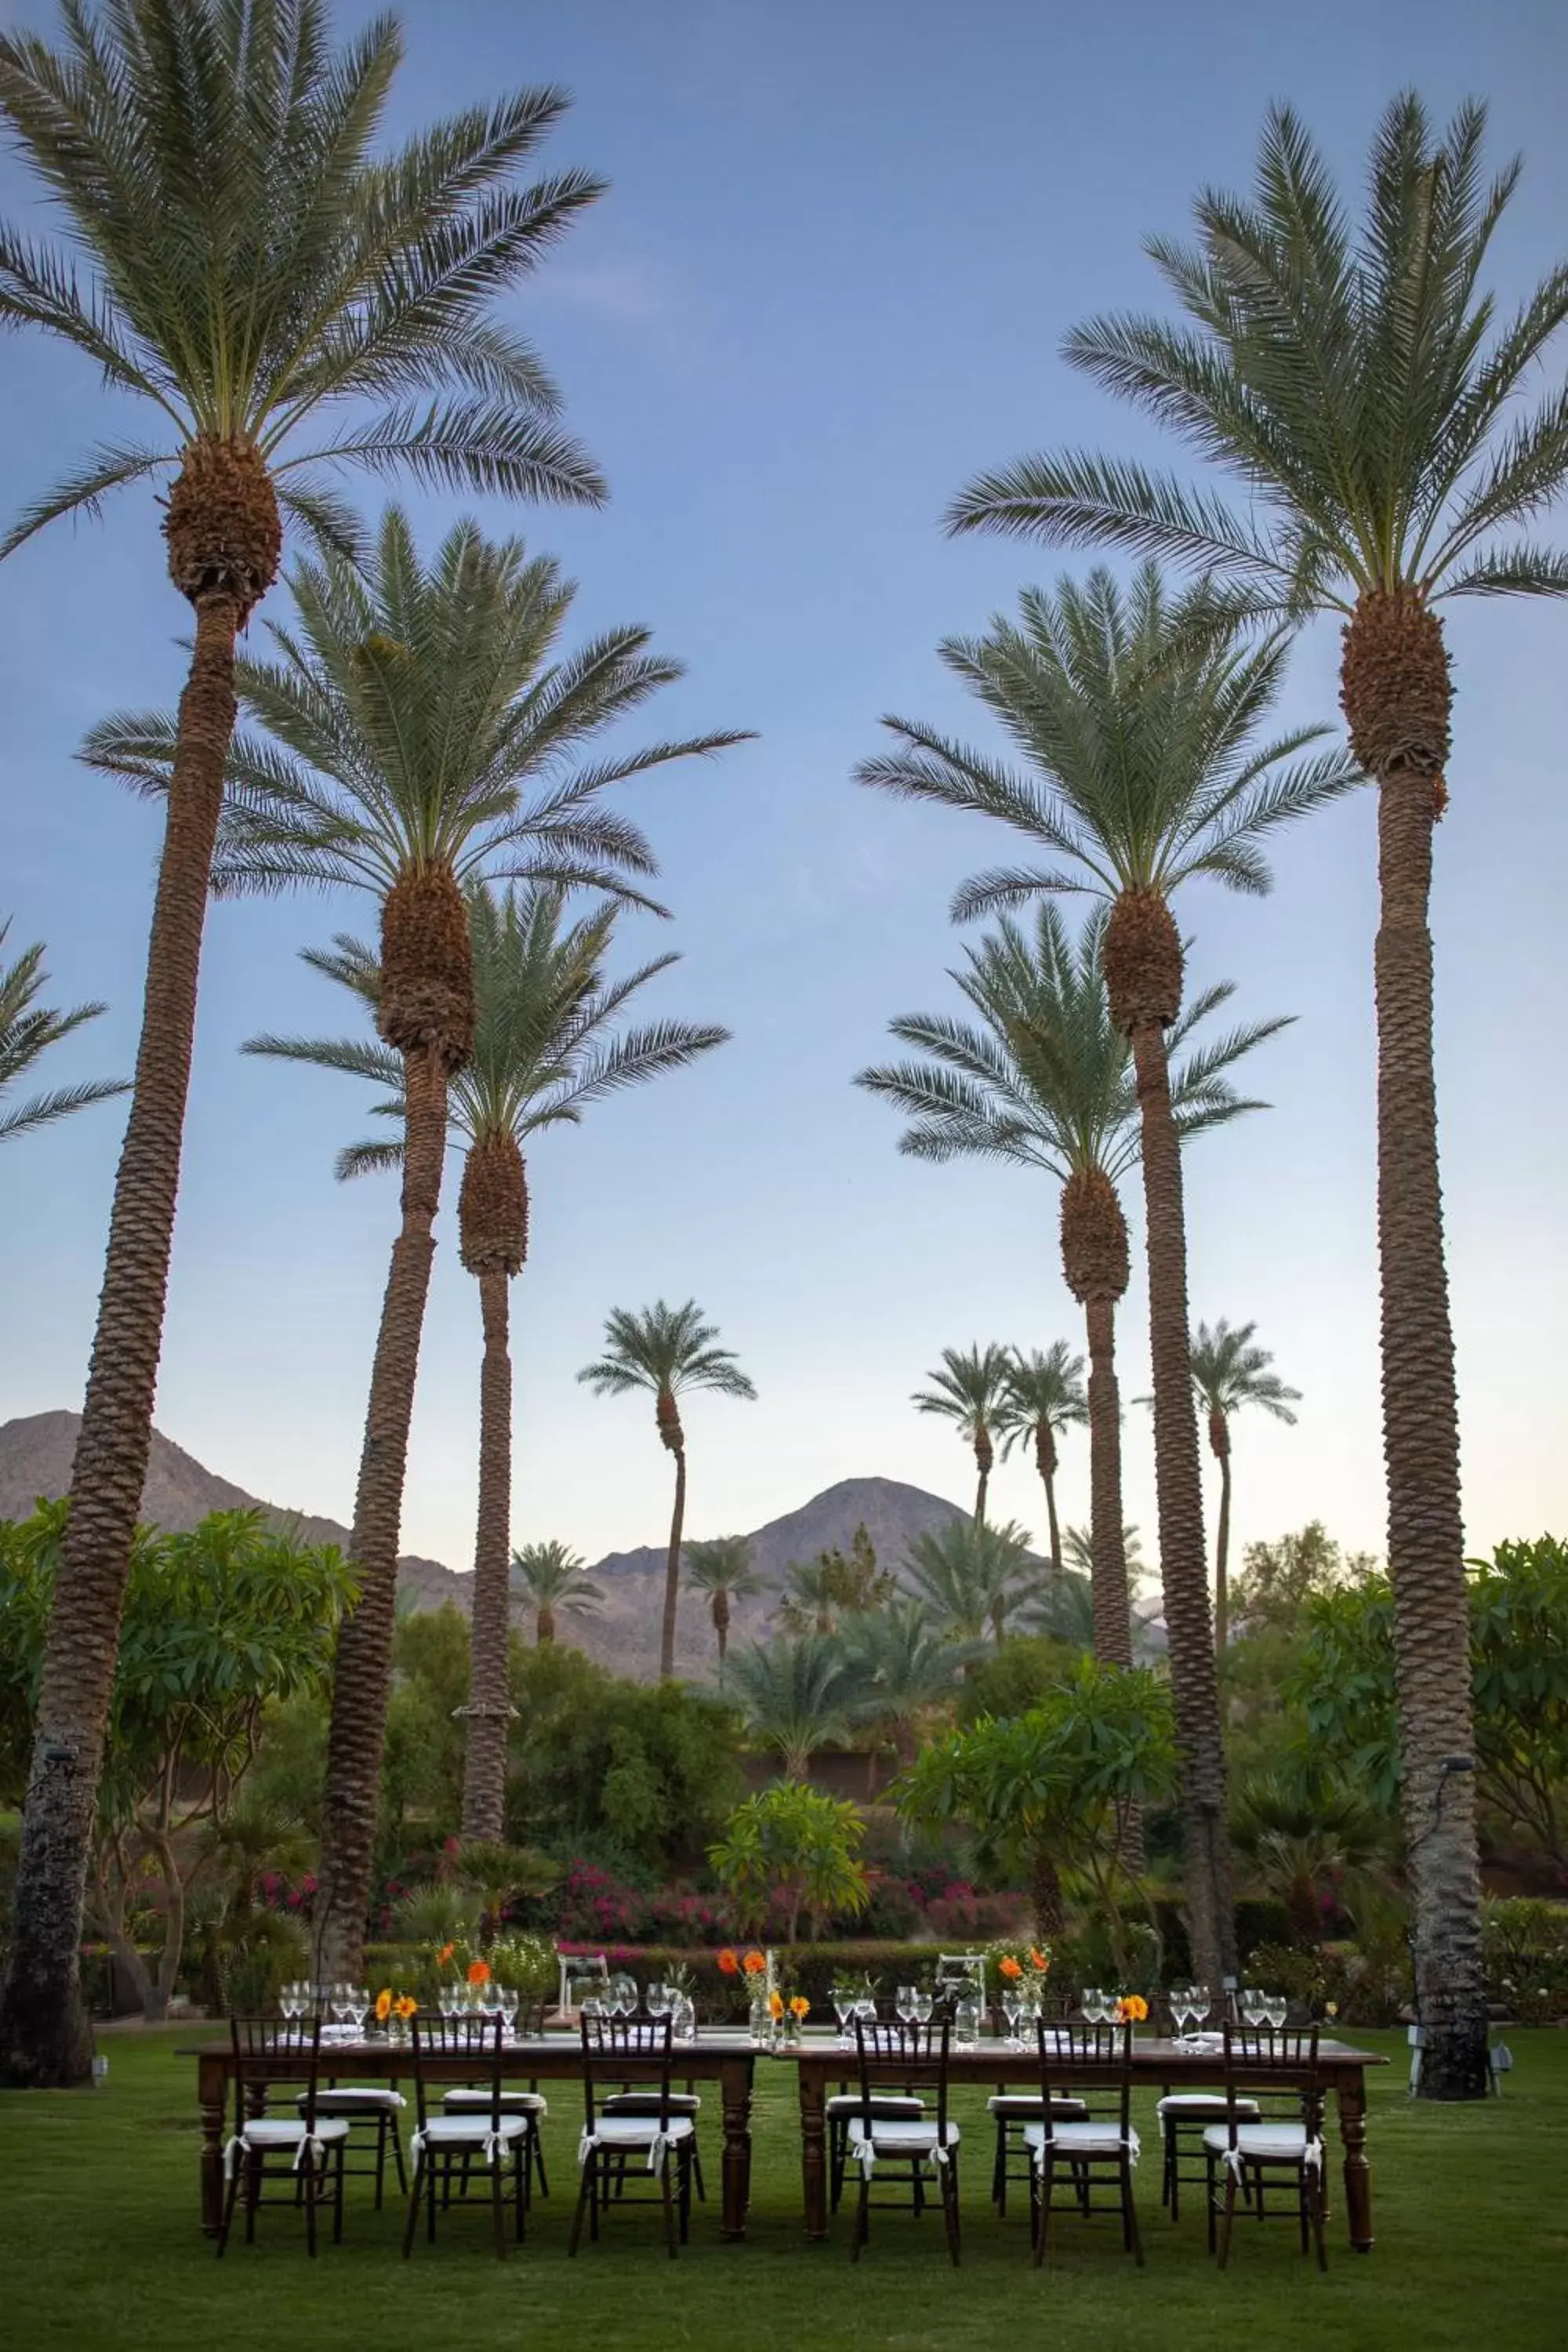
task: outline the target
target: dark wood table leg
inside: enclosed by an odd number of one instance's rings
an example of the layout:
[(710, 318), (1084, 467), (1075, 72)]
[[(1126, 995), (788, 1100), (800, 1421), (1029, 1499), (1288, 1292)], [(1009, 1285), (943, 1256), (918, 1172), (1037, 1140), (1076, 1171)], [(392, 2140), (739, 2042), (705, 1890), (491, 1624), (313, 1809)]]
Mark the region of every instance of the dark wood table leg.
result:
[(828, 2235), (826, 2170), (825, 2075), (817, 2068), (802, 2063), (798, 2069), (802, 2139), (803, 2185), (805, 2231), (808, 2240), (824, 2241)]
[(226, 2105), (226, 2069), (220, 2058), (203, 2056), (198, 2064), (198, 2095), (202, 2128), (200, 2161), (201, 2226), (208, 2236), (216, 2236), (221, 2225), (224, 2188), (222, 2148)]
[(1361, 2070), (1346, 2070), (1338, 2076), (1335, 2088), (1340, 2132), (1343, 2151), (1343, 2175), (1348, 2231), (1352, 2247), (1359, 2252), (1369, 2252), (1373, 2242), (1371, 2193), (1371, 2167), (1365, 2152), (1365, 2090)]
[(748, 2053), (725, 2059), (720, 2077), (724, 2137), (721, 2165), (722, 2190), (721, 2232), (728, 2239), (741, 2239), (744, 2234), (749, 2196), (752, 2151), (750, 2126), (753, 2062)]

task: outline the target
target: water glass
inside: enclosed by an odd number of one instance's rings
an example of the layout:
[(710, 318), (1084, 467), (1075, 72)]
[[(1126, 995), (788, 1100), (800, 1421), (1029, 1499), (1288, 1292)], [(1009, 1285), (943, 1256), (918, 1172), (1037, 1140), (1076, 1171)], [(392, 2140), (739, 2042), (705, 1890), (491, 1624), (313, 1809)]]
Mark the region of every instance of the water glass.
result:
[(923, 2026), (929, 2024), (933, 2014), (934, 2003), (933, 1996), (928, 1993), (917, 1991), (914, 1997), (912, 2011), (912, 2021)]
[(1007, 2027), (1009, 2047), (1016, 2049), (1022, 2047), (1019, 2027), (1022, 2014), (1022, 2001), (1018, 1991), (1009, 1990), (1003, 1995), (1002, 2005), (1004, 2018)]
[(690, 1997), (682, 1992), (671, 1990), (669, 1996), (672, 2041), (691, 2041), (696, 2039), (697, 2024), (695, 2004)]
[(1262, 1990), (1257, 1988), (1243, 1988), (1240, 1998), (1243, 2020), (1247, 2026), (1255, 2028), (1263, 2025), (1267, 2020), (1266, 2000)]
[(959, 1999), (954, 2005), (952, 2037), (954, 2045), (961, 2050), (973, 2050), (980, 2040), (981, 2009), (978, 2000), (971, 1995)]

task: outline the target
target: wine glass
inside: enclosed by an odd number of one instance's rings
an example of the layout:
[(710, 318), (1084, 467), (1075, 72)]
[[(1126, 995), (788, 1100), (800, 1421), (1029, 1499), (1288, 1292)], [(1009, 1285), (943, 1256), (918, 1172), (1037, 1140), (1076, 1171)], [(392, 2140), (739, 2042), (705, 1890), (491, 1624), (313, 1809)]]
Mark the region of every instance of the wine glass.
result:
[(923, 2026), (930, 2024), (934, 2010), (934, 1999), (931, 1994), (917, 1990), (913, 1999), (911, 2021)]
[(285, 2021), (291, 2021), (300, 2016), (302, 2006), (302, 1992), (300, 1984), (292, 1980), (280, 1986), (279, 1995), (279, 2011)]
[(1002, 1997), (1002, 2014), (1007, 2025), (1007, 2046), (1009, 2050), (1021, 2050), (1024, 2045), (1018, 2032), (1018, 2021), (1024, 2013), (1023, 1995), (1010, 1984)]
[(1269, 1994), (1265, 1997), (1266, 2020), (1270, 2029), (1277, 2032), (1282, 2028), (1285, 2022), (1289, 2005), (1287, 1997), (1279, 1994)]
[(847, 2041), (849, 2021), (853, 2013), (856, 1997), (853, 1989), (837, 1980), (830, 1988), (829, 1999), (837, 2021), (840, 2042)]
[(903, 1984), (897, 1987), (895, 1998), (895, 2013), (900, 2021), (907, 2024), (914, 2021), (918, 1999), (917, 1989), (911, 1985)]
[(672, 2002), (671, 1989), (661, 1981), (653, 1981), (647, 1986), (646, 1997), (647, 2012), (651, 2020), (658, 2021), (670, 2013)]
[(1249, 2027), (1256, 2029), (1266, 2021), (1265, 1996), (1259, 1988), (1243, 1988), (1241, 1995), (1241, 2007), (1244, 2022)]
[(1080, 2006), (1085, 2021), (1092, 2025), (1102, 2022), (1105, 2015), (1105, 1998), (1100, 1987), (1085, 1985), (1080, 1999)]
[(520, 1994), (516, 1988), (501, 1987), (500, 1994), (500, 2007), (506, 2038), (510, 2040), (516, 2038), (516, 2024), (520, 2003)]

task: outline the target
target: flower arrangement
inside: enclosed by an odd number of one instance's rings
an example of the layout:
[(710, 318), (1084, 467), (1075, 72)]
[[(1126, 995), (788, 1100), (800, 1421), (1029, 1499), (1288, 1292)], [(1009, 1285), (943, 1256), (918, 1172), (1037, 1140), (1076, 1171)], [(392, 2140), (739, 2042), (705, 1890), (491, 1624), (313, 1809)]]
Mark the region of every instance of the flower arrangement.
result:
[(987, 1987), (994, 1992), (1016, 1989), (1028, 1992), (1043, 1990), (1052, 1960), (1050, 1946), (1004, 1938), (989, 1945), (984, 1951)]
[(489, 1984), (491, 1979), (491, 1969), (486, 1960), (476, 1958), (468, 1963), (466, 1971), (466, 1980), (470, 1986), (480, 1987)]
[(770, 2018), (775, 2022), (782, 2021), (785, 2013), (785, 2003), (784, 1994), (775, 1989), (767, 1997), (767, 2008)]
[(396, 2038), (406, 2036), (409, 2021), (418, 2011), (418, 2002), (407, 1992), (396, 1992), (390, 1987), (383, 1987), (377, 1994), (374, 2006), (377, 2024), (385, 2031), (390, 2027)]
[(808, 1999), (798, 1993), (791, 1997), (788, 2004), (790, 2014), (798, 2023), (802, 2022), (810, 2012), (811, 2004)]
[(763, 1976), (767, 1973), (767, 1961), (765, 1954), (761, 1950), (752, 1948), (745, 1953), (742, 1965), (746, 1977), (752, 1979)]
[(1118, 1998), (1115, 2012), (1116, 2021), (1121, 2023), (1142, 2023), (1149, 2017), (1149, 2003), (1143, 1996), (1134, 1993)]

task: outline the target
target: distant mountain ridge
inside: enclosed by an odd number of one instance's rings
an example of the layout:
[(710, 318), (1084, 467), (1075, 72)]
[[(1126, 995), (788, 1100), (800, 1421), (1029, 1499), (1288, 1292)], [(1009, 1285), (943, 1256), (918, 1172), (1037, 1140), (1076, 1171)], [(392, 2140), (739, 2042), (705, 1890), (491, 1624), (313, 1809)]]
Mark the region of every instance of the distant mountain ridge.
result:
[[(958, 1505), (893, 1479), (872, 1477), (843, 1480), (751, 1535), (754, 1567), (768, 1589), (755, 1598), (736, 1603), (731, 1638), (742, 1642), (767, 1631), (788, 1565), (829, 1549), (847, 1549), (858, 1526), (864, 1523), (882, 1565), (894, 1568), (915, 1536), (967, 1517)], [(658, 1625), (667, 1550), (661, 1544), (606, 1556), (589, 1571), (607, 1595), (596, 1619), (562, 1621), (562, 1637), (619, 1673), (650, 1680), (657, 1672)], [(163, 1434), (154, 1431), (142, 1510), (144, 1520), (173, 1530), (188, 1529), (211, 1511), (260, 1507), (311, 1541), (347, 1546), (350, 1531), (337, 1521), (268, 1503), (209, 1470)], [(58, 1410), (0, 1423), (0, 1517), (25, 1517), (38, 1497), (56, 1497), (67, 1492), (80, 1416)], [(420, 1610), (451, 1601), (467, 1613), (472, 1576), (411, 1554), (399, 1559), (398, 1589)], [(714, 1646), (705, 1602), (698, 1594), (682, 1595), (677, 1656), (678, 1670), (694, 1677), (710, 1671)]]

